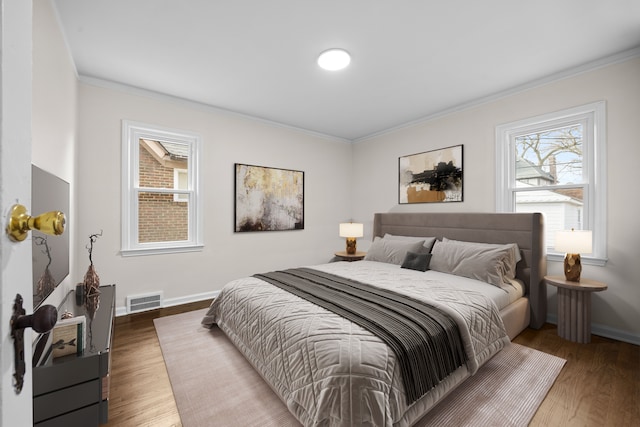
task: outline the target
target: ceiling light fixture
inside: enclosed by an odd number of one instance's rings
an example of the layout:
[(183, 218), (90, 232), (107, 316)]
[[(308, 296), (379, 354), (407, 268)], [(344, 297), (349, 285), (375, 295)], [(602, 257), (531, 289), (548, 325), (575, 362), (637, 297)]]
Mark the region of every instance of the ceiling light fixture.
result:
[(351, 56), (346, 50), (337, 48), (333, 48), (325, 51), (320, 54), (317, 61), (318, 65), (322, 68), (326, 70), (333, 71), (340, 70), (348, 66), (351, 60)]

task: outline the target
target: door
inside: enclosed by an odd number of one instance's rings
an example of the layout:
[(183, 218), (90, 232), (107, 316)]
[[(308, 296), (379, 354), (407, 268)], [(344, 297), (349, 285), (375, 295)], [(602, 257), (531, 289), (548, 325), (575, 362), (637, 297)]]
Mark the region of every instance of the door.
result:
[[(17, 201), (26, 206), (30, 212), (31, 149), (32, 35), (32, 0), (0, 0), (0, 198), (1, 232), (0, 241), (0, 262), (2, 270), (0, 274), (0, 329), (1, 333), (0, 358), (2, 383), (0, 387), (0, 427), (32, 426), (32, 374), (30, 364), (28, 362), (22, 393), (16, 394), (13, 386), (14, 354), (10, 328), (10, 320), (13, 310), (13, 302), (18, 292), (22, 295), (27, 315), (32, 313), (31, 235), (24, 241), (19, 243), (11, 242), (5, 231), (9, 210)], [(31, 361), (31, 345), (25, 345), (25, 360)], [(30, 344), (32, 340), (31, 329), (26, 329), (25, 342)]]

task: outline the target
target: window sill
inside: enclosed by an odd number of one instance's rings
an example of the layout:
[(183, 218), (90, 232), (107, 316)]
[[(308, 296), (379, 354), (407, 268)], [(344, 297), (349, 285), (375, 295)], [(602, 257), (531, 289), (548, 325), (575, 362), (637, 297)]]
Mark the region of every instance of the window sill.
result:
[(142, 256), (150, 255), (167, 254), (178, 253), (193, 252), (202, 251), (205, 245), (194, 245), (174, 247), (163, 247), (131, 249), (122, 249), (120, 252), (121, 256), (125, 257)]
[[(607, 258), (601, 258), (585, 256), (581, 256), (581, 263), (585, 265), (593, 265), (602, 267), (605, 266), (608, 260)], [(554, 253), (550, 253), (546, 255), (548, 261), (559, 262), (564, 262), (564, 254)]]

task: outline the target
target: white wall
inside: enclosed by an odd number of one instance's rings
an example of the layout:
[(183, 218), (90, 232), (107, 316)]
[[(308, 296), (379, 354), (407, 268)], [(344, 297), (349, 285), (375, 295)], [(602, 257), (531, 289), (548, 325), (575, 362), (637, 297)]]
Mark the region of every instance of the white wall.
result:
[[(77, 80), (76, 71), (58, 24), (51, 0), (33, 0), (33, 81), (32, 104), (32, 163), (70, 183), (71, 212), (65, 212), (67, 219), (65, 233), (70, 233), (70, 273), (74, 268), (78, 247), (75, 240), (77, 233), (77, 190), (75, 173), (77, 160), (76, 117), (77, 105)], [(78, 278), (72, 278), (71, 273), (45, 302), (56, 306)], [(43, 212), (31, 212), (37, 215)]]
[[(328, 262), (345, 244), (338, 236), (338, 223), (350, 219), (351, 146), (347, 143), (324, 138), (295, 130), (167, 98), (86, 83), (79, 83), (79, 161), (78, 165), (79, 215), (79, 248), (87, 245), (89, 235), (103, 230), (103, 236), (94, 244), (93, 261), (102, 284), (117, 283), (117, 307), (125, 306), (125, 296), (163, 290), (165, 300), (175, 303), (220, 289), (228, 280), (275, 269)], [(205, 248), (202, 252), (122, 258), (119, 254), (121, 238), (121, 123), (123, 119), (131, 120), (199, 133), (203, 141), (203, 156), (201, 160), (205, 218), (204, 225)], [(234, 233), (234, 166), (235, 162), (305, 171), (305, 230), (279, 232)], [(74, 276), (79, 282), (88, 266), (88, 256), (81, 254)]]
[[(630, 60), (563, 79), (474, 107), (400, 129), (355, 143), (353, 151), (354, 166), (353, 219), (367, 223), (365, 241), (371, 239), (371, 224), (373, 213), (393, 211), (466, 211), (490, 212), (495, 210), (495, 127), (501, 124), (602, 100), (607, 101), (607, 134), (608, 262), (605, 267), (583, 266), (583, 276), (608, 283), (609, 290), (593, 294), (593, 332), (640, 343), (640, 262), (640, 222), (636, 216), (640, 206), (635, 183), (640, 182), (640, 169), (637, 164), (640, 156), (640, 58)], [(463, 203), (398, 205), (398, 157), (464, 143), (464, 199)], [(553, 320), (557, 310), (555, 288), (549, 287), (549, 314)], [(549, 274), (562, 274), (562, 263), (553, 262), (548, 265)]]

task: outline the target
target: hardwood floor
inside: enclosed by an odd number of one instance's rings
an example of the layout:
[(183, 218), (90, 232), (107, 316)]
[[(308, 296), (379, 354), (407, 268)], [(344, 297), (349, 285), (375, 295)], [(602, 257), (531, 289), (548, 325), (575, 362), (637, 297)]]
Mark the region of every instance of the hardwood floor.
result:
[[(555, 325), (546, 324), (541, 330), (526, 329), (513, 342), (564, 358), (568, 361), (529, 426), (630, 426), (639, 425), (640, 415), (640, 346), (625, 343), (595, 336), (590, 344), (572, 343), (558, 337)], [(179, 416), (153, 324), (154, 318), (207, 307), (210, 300), (116, 318), (114, 342), (112, 353), (112, 366), (108, 426), (129, 427), (147, 426), (160, 427), (182, 426)]]
[[(116, 318), (113, 348), (111, 355), (111, 370), (109, 406), (109, 421), (105, 426), (114, 427), (172, 427), (182, 426), (152, 319), (207, 307), (211, 304), (211, 300), (200, 302), (150, 311)], [(188, 363), (187, 357), (184, 363)]]
[(593, 335), (590, 344), (573, 343), (558, 337), (555, 325), (546, 324), (540, 331), (528, 329), (515, 338), (514, 342), (563, 358), (568, 361), (531, 422), (531, 426), (640, 426), (640, 346), (625, 343)]

